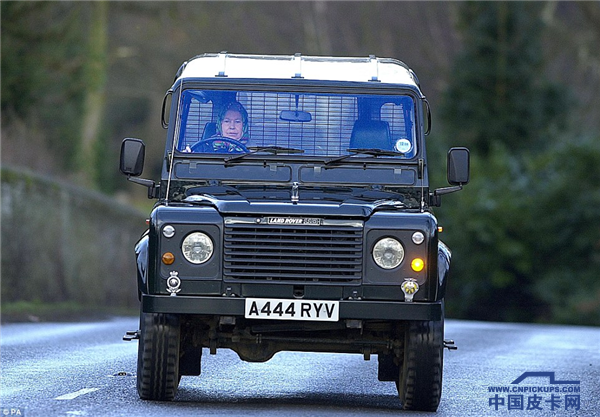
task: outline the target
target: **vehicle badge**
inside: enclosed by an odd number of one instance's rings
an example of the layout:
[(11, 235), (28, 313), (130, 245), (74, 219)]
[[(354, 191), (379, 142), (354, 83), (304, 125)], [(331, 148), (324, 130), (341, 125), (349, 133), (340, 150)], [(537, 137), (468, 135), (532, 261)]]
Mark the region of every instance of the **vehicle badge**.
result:
[(169, 278), (167, 278), (167, 290), (170, 294), (172, 296), (176, 296), (177, 293), (181, 291), (180, 284), (181, 286), (181, 281), (179, 277), (178, 276), (178, 272), (176, 271), (171, 271), (170, 274)]
[(293, 182), (292, 188), (291, 199), (292, 203), (296, 204), (299, 200), (299, 183), (297, 182)]

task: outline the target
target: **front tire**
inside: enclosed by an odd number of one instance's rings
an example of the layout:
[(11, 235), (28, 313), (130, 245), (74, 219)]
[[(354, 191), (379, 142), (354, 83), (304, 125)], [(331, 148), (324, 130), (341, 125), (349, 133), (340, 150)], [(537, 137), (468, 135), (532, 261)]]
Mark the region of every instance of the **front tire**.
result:
[(137, 384), (138, 393), (141, 399), (147, 400), (170, 401), (175, 397), (180, 379), (179, 365), (180, 339), (180, 324), (178, 316), (170, 314), (148, 313), (141, 313), (140, 321), (141, 327), (141, 332), (138, 349)]
[(436, 411), (440, 402), (442, 386), (444, 318), (439, 321), (419, 321), (409, 322), (405, 337), (404, 358), (397, 385), (400, 399), (405, 410), (428, 411)]

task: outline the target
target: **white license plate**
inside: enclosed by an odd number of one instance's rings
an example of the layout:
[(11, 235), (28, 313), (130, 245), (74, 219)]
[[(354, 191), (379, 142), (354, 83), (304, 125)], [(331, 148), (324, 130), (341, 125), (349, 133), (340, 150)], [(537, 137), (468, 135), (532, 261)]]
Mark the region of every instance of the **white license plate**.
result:
[(335, 322), (339, 320), (339, 301), (307, 300), (272, 299), (252, 298), (247, 298), (245, 301), (245, 318), (252, 319), (294, 320), (315, 321), (331, 321)]

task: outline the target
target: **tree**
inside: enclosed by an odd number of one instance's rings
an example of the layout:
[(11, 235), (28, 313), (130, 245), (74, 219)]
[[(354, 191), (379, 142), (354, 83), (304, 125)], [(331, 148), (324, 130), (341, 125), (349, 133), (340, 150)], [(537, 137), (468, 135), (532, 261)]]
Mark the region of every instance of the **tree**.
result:
[[(35, 165), (26, 159), (38, 159), (35, 154), (49, 151), (52, 157), (42, 158), (47, 163), (50, 159), (52, 166), (34, 166), (43, 171), (66, 171), (73, 165), (76, 146), (79, 140), (82, 87), (82, 70), (81, 53), (83, 44), (81, 34), (84, 23), (81, 18), (82, 3), (70, 2), (9, 2), (1, 2), (2, 18), (2, 82), (2, 109), (3, 149), (26, 149), (15, 157), (10, 152), (7, 159), (26, 165)], [(17, 134), (5, 135), (14, 125), (25, 126), (25, 129), (16, 129)]]
[[(443, 115), (448, 137), (464, 139), (472, 151), (472, 183), (442, 210), (447, 232), (445, 238), (454, 252), (452, 280), (448, 305), (450, 313), (462, 317), (493, 320), (532, 321), (576, 321), (581, 318), (571, 313), (578, 310), (594, 323), (600, 323), (600, 313), (589, 306), (600, 305), (600, 285), (589, 278), (600, 274), (598, 241), (588, 231), (600, 229), (600, 215), (594, 213), (597, 193), (579, 188), (583, 183), (591, 190), (597, 180), (600, 152), (594, 141), (574, 140), (567, 144), (564, 140), (569, 104), (565, 93), (548, 81), (544, 73), (541, 39), (544, 27), (541, 17), (541, 9), (537, 4), (510, 2), (468, 2), (461, 6), (460, 30), (463, 36), (464, 50), (457, 59), (451, 84), (445, 94)], [(460, 305), (450, 300), (461, 299)], [(586, 179), (586, 171), (593, 180)]]
[(493, 143), (500, 142), (506, 145), (515, 153), (544, 147), (549, 133), (556, 129), (554, 125), (562, 120), (559, 116), (566, 107), (564, 98), (556, 87), (549, 83), (543, 74), (543, 59), (541, 39), (543, 24), (541, 17), (541, 6), (533, 2), (467, 2), (462, 4), (458, 28), (462, 35), (463, 49), (455, 63), (451, 81), (442, 106), (442, 112), (448, 136), (453, 137), (459, 136), (470, 149), (481, 156), (488, 156)]
[(98, 166), (100, 162), (97, 157), (99, 152), (101, 127), (103, 119), (105, 103), (105, 88), (108, 70), (107, 53), (108, 37), (107, 33), (108, 17), (108, 3), (104, 1), (90, 2), (91, 12), (91, 19), (90, 32), (88, 36), (88, 45), (84, 59), (83, 69), (85, 82), (84, 87), (84, 104), (82, 114), (82, 128), (81, 139), (77, 158), (79, 178), (82, 183), (89, 186), (97, 186), (97, 177)]

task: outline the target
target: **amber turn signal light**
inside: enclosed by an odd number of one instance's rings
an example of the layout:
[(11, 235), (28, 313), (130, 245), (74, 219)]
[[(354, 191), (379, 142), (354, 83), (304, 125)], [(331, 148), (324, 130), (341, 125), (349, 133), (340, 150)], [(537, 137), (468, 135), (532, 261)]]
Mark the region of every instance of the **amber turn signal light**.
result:
[(419, 258), (414, 258), (411, 263), (411, 267), (415, 272), (419, 272), (423, 270), (424, 266), (424, 262), (423, 260)]
[(174, 263), (175, 258), (173, 254), (169, 252), (167, 252), (162, 255), (162, 262), (166, 265), (170, 265)]

